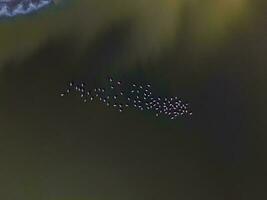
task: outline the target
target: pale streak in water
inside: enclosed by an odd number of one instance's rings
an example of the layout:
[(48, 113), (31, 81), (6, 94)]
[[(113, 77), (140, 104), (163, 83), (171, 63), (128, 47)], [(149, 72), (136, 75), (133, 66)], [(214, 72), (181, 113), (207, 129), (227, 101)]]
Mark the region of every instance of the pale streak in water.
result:
[(54, 3), (54, 0), (0, 0), (0, 18), (13, 17), (20, 15), (23, 15), (31, 13), (37, 11)]

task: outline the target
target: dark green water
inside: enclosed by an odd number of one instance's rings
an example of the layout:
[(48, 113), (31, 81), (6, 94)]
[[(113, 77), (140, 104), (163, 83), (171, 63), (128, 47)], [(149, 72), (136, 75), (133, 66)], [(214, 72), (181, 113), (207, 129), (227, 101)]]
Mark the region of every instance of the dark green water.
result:
[[(233, 1), (208, 0), (191, 2), (172, 0), (141, 0), (137, 1), (123, 0), (84, 1), (79, 0), (64, 2), (37, 14), (0, 22), (0, 172), (0, 198), (5, 200), (22, 199), (66, 200), (153, 199), (185, 200), (190, 199), (265, 199), (266, 149), (266, 130), (265, 119), (266, 103), (267, 29), (266, 3), (262, 1), (237, 0)], [(182, 119), (175, 122), (163, 119), (156, 119), (151, 115), (132, 111), (121, 114), (97, 104), (81, 104), (78, 98), (61, 99), (58, 94), (70, 79), (81, 79), (93, 82), (101, 82), (110, 74), (126, 80), (128, 77), (152, 82), (158, 90), (181, 96), (191, 102), (194, 113), (192, 120)]]

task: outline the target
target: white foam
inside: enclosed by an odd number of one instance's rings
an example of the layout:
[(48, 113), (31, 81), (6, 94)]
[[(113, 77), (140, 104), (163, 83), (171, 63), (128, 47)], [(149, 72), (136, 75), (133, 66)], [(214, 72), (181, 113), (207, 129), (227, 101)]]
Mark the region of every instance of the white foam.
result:
[(48, 5), (54, 1), (51, 0), (42, 0), (37, 4), (35, 4), (30, 1), (26, 8), (25, 6), (24, 8), (23, 4), (23, 0), (21, 3), (17, 4), (17, 6), (12, 9), (13, 8), (8, 7), (8, 1), (6, 1), (0, 0), (0, 4), (1, 2), (2, 4), (5, 3), (5, 4), (1, 6), (1, 4), (0, 5), (0, 17), (15, 17), (13, 16), (28, 14), (37, 11), (42, 8)]

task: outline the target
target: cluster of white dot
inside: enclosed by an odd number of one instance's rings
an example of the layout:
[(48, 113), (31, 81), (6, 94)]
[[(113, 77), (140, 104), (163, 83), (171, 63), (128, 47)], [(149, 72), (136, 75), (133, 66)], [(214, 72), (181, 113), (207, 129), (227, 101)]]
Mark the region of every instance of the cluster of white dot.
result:
[(192, 115), (192, 114), (187, 103), (183, 103), (178, 97), (166, 97), (154, 96), (152, 93), (150, 84), (142, 85), (134, 83), (127, 85), (124, 84), (120, 81), (114, 81), (113, 78), (109, 78), (108, 82), (107, 87), (103, 88), (95, 88), (91, 90), (87, 90), (85, 83), (76, 84), (72, 82), (70, 82), (67, 88), (61, 95), (63, 97), (70, 94), (72, 91), (78, 94), (84, 103), (96, 100), (104, 104), (109, 107), (112, 107), (116, 109), (120, 112), (122, 112), (127, 109), (132, 108), (142, 111), (150, 111), (154, 112), (157, 117), (161, 115), (166, 116), (172, 120), (180, 116), (188, 116)]
[(13, 17), (19, 15), (27, 14), (38, 10), (54, 2), (52, 1), (54, 0), (0, 0), (0, 18), (3, 17)]

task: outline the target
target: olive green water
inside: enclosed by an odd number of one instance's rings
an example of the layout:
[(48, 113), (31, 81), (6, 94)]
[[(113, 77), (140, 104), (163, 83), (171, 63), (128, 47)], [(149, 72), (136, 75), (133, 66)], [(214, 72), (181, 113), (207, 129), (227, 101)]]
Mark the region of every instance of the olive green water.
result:
[[(196, 1), (174, 0), (100, 0), (69, 0), (35, 14), (8, 20), (0, 21), (0, 170), (0, 198), (7, 200), (19, 199), (70, 200), (166, 199), (170, 200), (205, 199), (265, 199), (266, 150), (266, 126), (264, 126), (266, 106), (267, 28), (266, 3), (260, 0), (208, 0)], [(111, 74), (127, 81), (127, 77), (150, 81), (160, 90), (179, 95), (192, 103), (194, 114), (193, 119), (182, 119), (174, 122), (163, 119), (156, 119), (148, 113), (128, 112), (121, 114), (97, 104), (81, 104), (78, 98), (61, 99), (58, 94), (69, 79), (84, 79), (92, 82), (101, 81)]]

